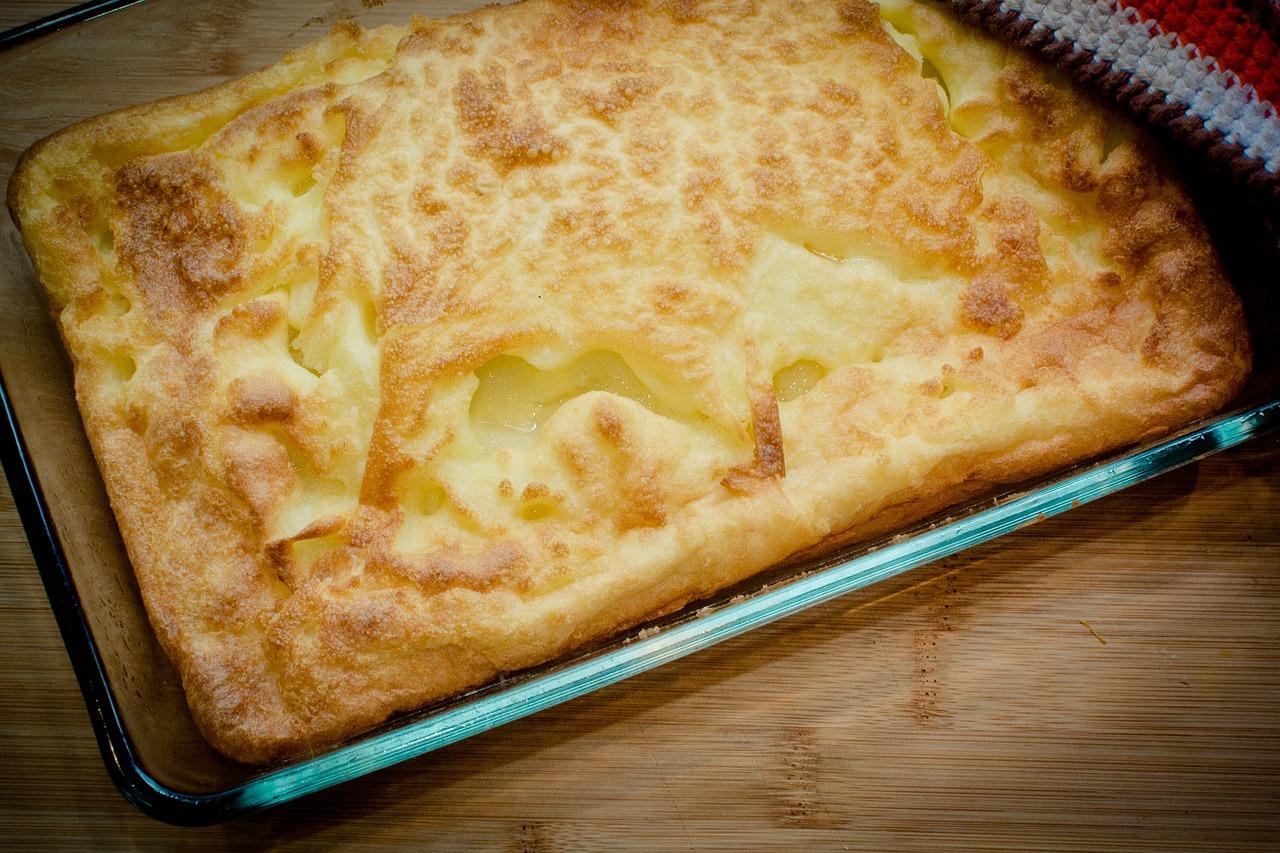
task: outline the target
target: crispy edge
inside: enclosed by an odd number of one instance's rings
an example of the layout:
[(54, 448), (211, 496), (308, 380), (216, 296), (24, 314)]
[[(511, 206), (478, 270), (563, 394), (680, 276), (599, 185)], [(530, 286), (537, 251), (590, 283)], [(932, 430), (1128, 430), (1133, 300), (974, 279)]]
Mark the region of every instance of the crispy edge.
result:
[[(1231, 292), (1201, 226), (1181, 192), (1139, 167), (1123, 175), (1116, 190), (1139, 202), (1118, 204), (1109, 224), (1117, 235), (1110, 256), (1127, 259), (1141, 286), (1153, 289), (1159, 319), (1148, 348), (1150, 359), (1188, 360), (1196, 377), (1186, 390), (1150, 412), (1136, 439), (1130, 431), (1100, 431), (1070, 441), (1036, 440), (987, 460), (951, 460), (930, 474), (921, 488), (890, 496), (879, 508), (844, 531), (801, 553), (809, 554), (914, 521), (997, 482), (1010, 482), (1169, 428), (1218, 408), (1237, 392), (1249, 369), (1249, 344), (1239, 303)], [(246, 107), (255, 102), (246, 96), (251, 79), (265, 84), (278, 75), (278, 65), (247, 78), (153, 104), (132, 107), (75, 125), (36, 144), (23, 155), (9, 184), (8, 204), (33, 257), (37, 254), (20, 216), (25, 202), (40, 190), (36, 173), (43, 157), (57, 157), (58, 149), (104, 136), (120, 140), (137, 120), (159, 121), (186, 110), (197, 111), (240, 99)], [(263, 731), (222, 719), (202, 701), (202, 690), (187, 689), (188, 700), (203, 732), (217, 748), (241, 760), (259, 763), (361, 730), (385, 718), (385, 706), (369, 707), (368, 713), (326, 730)], [(571, 646), (610, 635), (703, 596), (715, 590), (701, 578), (672, 594), (670, 590), (626, 603), (625, 611), (576, 633)], [(124, 485), (131, 471), (106, 460), (115, 456), (103, 449), (117, 438), (82, 404), (86, 427), (114, 505), (141, 509)], [(136, 566), (158, 571), (158, 554), (136, 512), (116, 512)], [(195, 678), (173, 644), (174, 627), (156, 616), (162, 609), (163, 585), (152, 582), (148, 610), (163, 645), (177, 663), (186, 685)], [(428, 692), (441, 695), (496, 675), (483, 665), (459, 668), (453, 661), (454, 680)], [(318, 50), (319, 42), (289, 56)], [(462, 686), (456, 683), (459, 672), (466, 672)]]
[[(224, 669), (208, 673), (181, 639), (182, 626), (176, 616), (178, 604), (165, 581), (166, 561), (162, 546), (148, 523), (148, 516), (161, 510), (157, 490), (139, 482), (156, 480), (154, 464), (138, 436), (110, 413), (110, 407), (94, 390), (97, 367), (78, 353), (69, 319), (63, 312), (78, 291), (44, 261), (54, 250), (65, 254), (76, 249), (45, 234), (45, 221), (33, 214), (53, 172), (65, 170), (74, 174), (79, 164), (104, 150), (125, 153), (125, 159), (183, 149), (184, 122), (197, 118), (213, 126), (195, 141), (195, 145), (248, 109), (290, 90), (327, 82), (326, 65), (353, 49), (393, 35), (396, 28), (366, 31), (353, 24), (339, 24), (323, 37), (285, 55), (282, 59), (253, 73), (194, 92), (127, 107), (80, 121), (33, 143), (19, 158), (9, 181), (5, 201), (33, 264), (74, 370), (75, 395), (85, 430), (139, 585), (148, 618), (160, 644), (178, 672), (193, 719), (203, 736), (221, 752), (249, 764), (261, 764), (304, 749), (309, 739), (283, 714), (234, 719), (223, 713), (215, 694), (225, 693), (234, 674)], [(97, 258), (81, 251), (73, 260), (80, 270), (97, 265)], [(101, 290), (101, 279), (76, 284)], [(149, 134), (139, 141), (137, 127), (149, 128)]]

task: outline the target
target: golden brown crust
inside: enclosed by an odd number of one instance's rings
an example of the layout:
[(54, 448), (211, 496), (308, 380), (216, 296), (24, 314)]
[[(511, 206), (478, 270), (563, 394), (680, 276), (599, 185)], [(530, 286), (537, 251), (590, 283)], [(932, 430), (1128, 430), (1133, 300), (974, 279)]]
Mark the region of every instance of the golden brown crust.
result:
[(545, 659), (731, 584), (806, 547), (882, 532), (993, 484), (1018, 480), (1203, 416), (1229, 400), (1250, 368), (1243, 314), (1191, 206), (1139, 133), (1041, 69), (912, 0), (869, 3), (535, 1), (370, 33), (348, 26), (243, 81), (90, 120), (40, 142), (21, 160), (8, 197), (75, 364), (77, 397), (156, 632), (181, 674), (195, 719), (219, 750), (258, 763), (320, 747), (405, 710)]

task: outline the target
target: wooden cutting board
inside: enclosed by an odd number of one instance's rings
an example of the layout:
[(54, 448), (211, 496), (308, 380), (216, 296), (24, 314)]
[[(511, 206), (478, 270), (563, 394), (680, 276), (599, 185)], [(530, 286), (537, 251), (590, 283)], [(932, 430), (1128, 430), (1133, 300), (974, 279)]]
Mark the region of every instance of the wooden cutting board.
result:
[[(13, 849), (426, 849), (430, 850), (689, 849), (1280, 849), (1280, 438), (1265, 438), (914, 573), (900, 582), (824, 606), (553, 710), (283, 808), (211, 829), (175, 829), (145, 819), (119, 797), (107, 775), (7, 489), (0, 490), (0, 845)], [(0, 6), (0, 29), (61, 7), (57, 0), (9, 0)], [(0, 80), (7, 116), (24, 94)]]

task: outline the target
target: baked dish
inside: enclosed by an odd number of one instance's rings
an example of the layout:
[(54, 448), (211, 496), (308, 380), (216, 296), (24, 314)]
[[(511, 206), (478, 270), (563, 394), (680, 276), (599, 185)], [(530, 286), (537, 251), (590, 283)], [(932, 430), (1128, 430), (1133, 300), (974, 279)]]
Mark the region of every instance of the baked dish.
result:
[(74, 365), (77, 398), (153, 627), (180, 674), (194, 718), (216, 748), (243, 762), (266, 763), (324, 747), (388, 718), (551, 658), (712, 593), (793, 555), (884, 532), (962, 499), (1176, 427), (1219, 408), (1238, 391), (1251, 363), (1243, 315), (1193, 207), (1143, 134), (1048, 70), (912, 0), (529, 2), (368, 32), (347, 24), (262, 71), (215, 88), (86, 120), (39, 143), (22, 158), (8, 198)]

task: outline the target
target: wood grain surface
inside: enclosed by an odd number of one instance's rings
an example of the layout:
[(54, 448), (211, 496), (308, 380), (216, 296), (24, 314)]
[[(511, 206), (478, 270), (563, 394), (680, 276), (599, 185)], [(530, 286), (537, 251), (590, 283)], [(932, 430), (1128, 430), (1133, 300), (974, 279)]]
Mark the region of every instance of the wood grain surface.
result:
[[(141, 816), (119, 796), (106, 775), (81, 699), (6, 487), (0, 492), (0, 846), (6, 849), (277, 850), (845, 849), (1280, 850), (1280, 437), (1266, 437), (924, 569), (899, 582), (823, 606), (550, 711), (284, 807), (208, 829), (174, 829)], [(0, 2), (0, 28), (52, 10), (58, 2)], [(23, 97), (0, 80), (0, 99)]]
[(214, 828), (183, 829), (157, 824), (127, 806), (107, 778), (73, 677), (6, 490), (0, 500), (0, 839), (6, 849), (280, 850), (849, 849), (1269, 850), (1280, 844), (1280, 439), (1265, 438), (924, 569), (888, 598), (870, 594), (834, 602), (582, 699), (310, 798)]
[(0, 4), (0, 30), (9, 29), (43, 17), (50, 14), (72, 7), (76, 3), (63, 0), (3, 0)]

